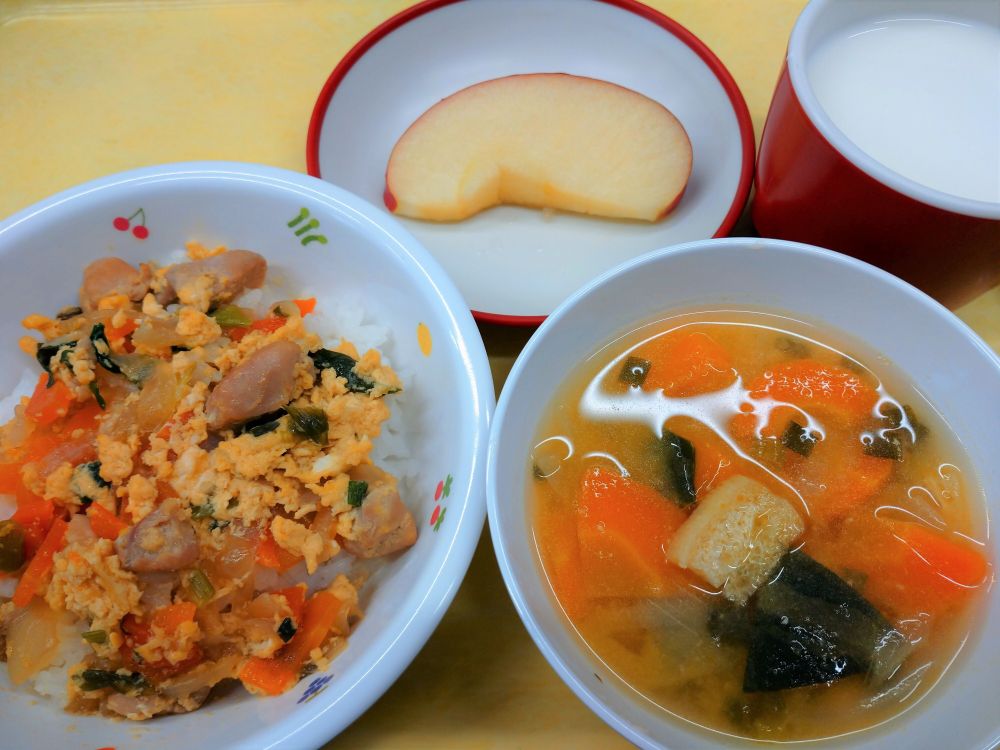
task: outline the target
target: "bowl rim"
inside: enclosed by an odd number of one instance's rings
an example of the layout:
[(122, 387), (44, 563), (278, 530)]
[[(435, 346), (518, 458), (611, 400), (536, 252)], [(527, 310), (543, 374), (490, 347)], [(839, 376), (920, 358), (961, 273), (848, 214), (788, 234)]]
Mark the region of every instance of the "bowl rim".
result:
[(572, 668), (549, 643), (549, 639), (519, 587), (504, 533), (498, 521), (501, 498), (497, 490), (500, 437), (506, 422), (514, 391), (528, 362), (543, 345), (551, 330), (572, 312), (581, 301), (610, 280), (641, 267), (655, 263), (666, 257), (699, 253), (709, 247), (735, 247), (750, 251), (765, 245), (768, 249), (791, 255), (811, 255), (846, 266), (896, 288), (947, 321), (956, 334), (968, 340), (992, 365), (1000, 380), (1000, 356), (970, 327), (935, 299), (908, 283), (871, 264), (831, 250), (803, 243), (769, 238), (730, 237), (700, 240), (665, 247), (628, 260), (594, 279), (561, 303), (531, 337), (512, 367), (499, 398), (490, 435), (486, 472), (487, 510), (491, 539), (505, 586), (517, 612), (537, 648), (563, 681), (583, 703), (609, 726), (629, 741), (641, 747), (660, 747), (632, 724), (604, 705), (595, 690), (577, 677)]
[(337, 699), (331, 690), (311, 701), (323, 706), (314, 716), (293, 721), (287, 719), (263, 727), (258, 733), (240, 742), (242, 747), (319, 747), (341, 732), (381, 697), (409, 665), (438, 626), (465, 577), (482, 532), (485, 515), (485, 463), (488, 433), (495, 404), (492, 376), (481, 335), (458, 290), (445, 271), (400, 222), (345, 189), (310, 176), (277, 167), (232, 161), (188, 161), (149, 166), (108, 175), (68, 188), (23, 209), (0, 221), (0, 265), (5, 261), (4, 245), (17, 243), (19, 232), (61, 207), (102, 192), (166, 182), (199, 179), (231, 180), (265, 187), (297, 191), (379, 233), (381, 241), (413, 263), (429, 286), (429, 296), (438, 299), (450, 329), (447, 341), (458, 350), (457, 359), (469, 384), (470, 410), (476, 419), (469, 446), (469, 490), (457, 515), (453, 533), (427, 591), (413, 611), (395, 614), (392, 621), (400, 621), (399, 634), (380, 654), (371, 656), (362, 677), (373, 688), (364, 696), (358, 689), (359, 681), (345, 687)]
[[(593, 0), (627, 11), (660, 27), (686, 45), (699, 57), (718, 80), (731, 104), (740, 133), (742, 163), (740, 175), (731, 205), (712, 238), (726, 237), (739, 219), (749, 196), (755, 169), (755, 138), (752, 120), (743, 94), (730, 72), (718, 57), (704, 42), (685, 27), (665, 14), (636, 0)], [(315, 103), (308, 127), (306, 142), (306, 161), (308, 174), (323, 180), (320, 168), (319, 153), (322, 129), (329, 106), (340, 84), (357, 62), (383, 38), (402, 26), (428, 13), (466, 0), (424, 0), (386, 19), (356, 43), (333, 69), (322, 88)], [(546, 315), (512, 315), (471, 309), (472, 317), (481, 322), (516, 327), (538, 326), (546, 319)]]

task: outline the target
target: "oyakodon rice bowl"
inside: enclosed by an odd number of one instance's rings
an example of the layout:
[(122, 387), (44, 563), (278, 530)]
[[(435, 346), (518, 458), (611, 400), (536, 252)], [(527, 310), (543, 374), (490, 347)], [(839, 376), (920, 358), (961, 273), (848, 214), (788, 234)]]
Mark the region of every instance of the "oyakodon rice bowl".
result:
[[(193, 233), (166, 249), (145, 241), (156, 232), (148, 205), (139, 216), (111, 215), (109, 235), (131, 236), (109, 255), (93, 260), (93, 248), (80, 249), (87, 261), (76, 266), (78, 295), (52, 297), (12, 312), (35, 336), (14, 336), (22, 352), (8, 357), (3, 435), (1, 556), (6, 575), (0, 584), (8, 677), (20, 695), (48, 695), (48, 709), (139, 719), (233, 704), (311, 703), (333, 687), (341, 661), (367, 662), (351, 635), (391, 625), (392, 603), (382, 596), (394, 587), (396, 602), (423, 591), (393, 586), (401, 571), (417, 572), (421, 546), (440, 549), (466, 521), (459, 476), (447, 469), (426, 475), (429, 405), (419, 397), (422, 361), (435, 360), (432, 318), (409, 317), (407, 330), (383, 323), (384, 287), (340, 283), (336, 295), (290, 263), (273, 263), (268, 243), (231, 242), (254, 251), (221, 248), (222, 234)], [(287, 236), (305, 249), (293, 226), (297, 218), (313, 237), (328, 229), (301, 207), (285, 221)], [(254, 694), (286, 696), (256, 702), (237, 685)], [(416, 349), (419, 359), (397, 355)]]

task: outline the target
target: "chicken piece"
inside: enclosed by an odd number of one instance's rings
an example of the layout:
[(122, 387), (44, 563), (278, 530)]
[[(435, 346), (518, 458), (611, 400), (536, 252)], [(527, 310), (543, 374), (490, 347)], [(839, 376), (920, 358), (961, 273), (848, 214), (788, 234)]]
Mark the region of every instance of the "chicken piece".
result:
[(273, 411), (285, 405), (290, 401), (295, 381), (295, 366), (302, 355), (300, 347), (292, 341), (282, 340), (267, 345), (252, 354), (228, 373), (215, 387), (206, 401), (205, 409), (209, 429), (217, 431)]
[(416, 525), (411, 513), (391, 484), (378, 484), (371, 488), (359, 508), (350, 512), (354, 514), (354, 523), (348, 538), (344, 538), (344, 548), (350, 553), (361, 558), (370, 558), (383, 556), (406, 548), (414, 544), (417, 537)]
[(82, 283), (79, 293), (81, 307), (86, 311), (95, 310), (101, 299), (113, 295), (124, 295), (133, 301), (141, 301), (149, 289), (149, 275), (146, 268), (140, 271), (118, 257), (105, 257), (90, 263), (84, 270)]
[(256, 289), (262, 287), (267, 271), (267, 261), (263, 256), (250, 251), (236, 249), (201, 260), (177, 264), (166, 270), (165, 277), (166, 285), (156, 294), (159, 304), (168, 304), (180, 298), (182, 302), (207, 310), (209, 304), (228, 302), (238, 296), (246, 289)]
[(125, 534), (119, 537), (115, 544), (116, 550), (125, 568), (134, 572), (174, 571), (190, 566), (199, 558), (199, 548), (195, 530), (189, 521), (182, 517), (171, 502), (165, 502)]

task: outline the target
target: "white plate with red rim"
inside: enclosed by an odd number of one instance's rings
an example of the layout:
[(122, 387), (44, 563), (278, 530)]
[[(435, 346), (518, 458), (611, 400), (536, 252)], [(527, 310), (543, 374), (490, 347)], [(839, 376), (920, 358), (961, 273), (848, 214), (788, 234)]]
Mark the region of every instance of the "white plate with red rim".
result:
[(559, 72), (602, 79), (630, 88), (663, 104), (679, 118), (693, 143), (693, 168), (688, 187), (676, 209), (658, 223), (620, 221), (501, 205), (459, 222), (435, 223), (398, 217), (450, 273), (478, 320), (509, 325), (536, 325), (576, 288), (619, 263), (666, 245), (729, 234), (748, 197), (753, 170), (754, 136), (748, 110), (736, 83), (720, 61), (698, 38), (671, 19), (633, 0), (427, 0), (387, 20), (357, 43), (330, 75), (315, 105), (307, 141), (308, 173), (343, 187), (382, 207), (386, 164), (398, 137), (427, 109), (450, 94), (479, 82), (513, 74)]

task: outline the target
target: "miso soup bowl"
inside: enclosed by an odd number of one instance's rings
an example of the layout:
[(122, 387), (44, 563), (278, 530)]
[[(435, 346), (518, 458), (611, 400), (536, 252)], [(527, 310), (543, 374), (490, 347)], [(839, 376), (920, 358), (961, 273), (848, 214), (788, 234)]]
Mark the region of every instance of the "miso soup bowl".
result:
[(1000, 204), (959, 197), (927, 187), (889, 169), (860, 149), (836, 126), (819, 102), (808, 77), (808, 64), (814, 51), (828, 38), (855, 24), (898, 18), (924, 17), (1000, 27), (1000, 5), (990, 0), (811, 0), (795, 24), (762, 136), (756, 171), (756, 193), (752, 212), (755, 225), (761, 235), (825, 246), (871, 262), (909, 281), (953, 309), (1000, 282)]
[[(933, 299), (890, 274), (850, 257), (807, 245), (769, 239), (727, 238), (683, 244), (648, 254), (608, 272), (570, 297), (538, 329), (517, 360), (502, 391), (491, 433), (487, 471), (487, 504), (492, 537), (502, 574), (517, 610), (535, 642), (557, 673), (585, 704), (627, 739), (642, 747), (687, 750), (761, 746), (757, 743), (702, 729), (659, 708), (635, 692), (587, 648), (564, 615), (547, 584), (533, 536), (526, 496), (529, 480), (529, 452), (541, 417), (570, 371), (605, 345), (639, 325), (675, 312), (714, 309), (761, 309), (780, 312), (827, 330), (887, 358), (906, 373), (936, 408), (960, 441), (986, 494), (989, 515), (1000, 513), (1000, 465), (995, 456), (1000, 441), (1000, 359), (975, 333)], [(1000, 739), (1000, 647), (1000, 594), (990, 592), (972, 635), (945, 677), (912, 709), (877, 727), (831, 740), (804, 743), (816, 748), (939, 750), (991, 750)]]
[[(483, 343), (463, 298), (441, 268), (395, 220), (350, 193), (314, 178), (277, 168), (226, 162), (201, 162), (151, 167), (106, 177), (59, 194), (0, 222), (0, 398), (8, 396), (31, 361), (17, 348), (21, 320), (30, 312), (48, 313), (75, 302), (84, 265), (100, 256), (117, 255), (132, 263), (166, 259), (190, 240), (257, 250), (269, 260), (269, 286), (317, 297), (317, 313), (330, 312), (329, 324), (341, 303), (363, 311), (353, 330), (386, 328), (390, 338), (380, 347), (404, 379), (406, 448), (396, 448), (413, 469), (400, 487), (418, 525), (416, 545), (388, 560), (360, 590), (365, 615), (329, 668), (305, 678), (280, 697), (256, 698), (237, 686), (197, 711), (139, 723), (65, 714), (57, 704), (9, 684), (6, 668), (0, 664), (0, 749), (62, 748), (135, 750), (316, 749), (356, 719), (395, 681), (428, 639), (456, 593), (483, 529), (486, 438), (495, 395)], [(403, 401), (392, 406), (403, 414)]]

